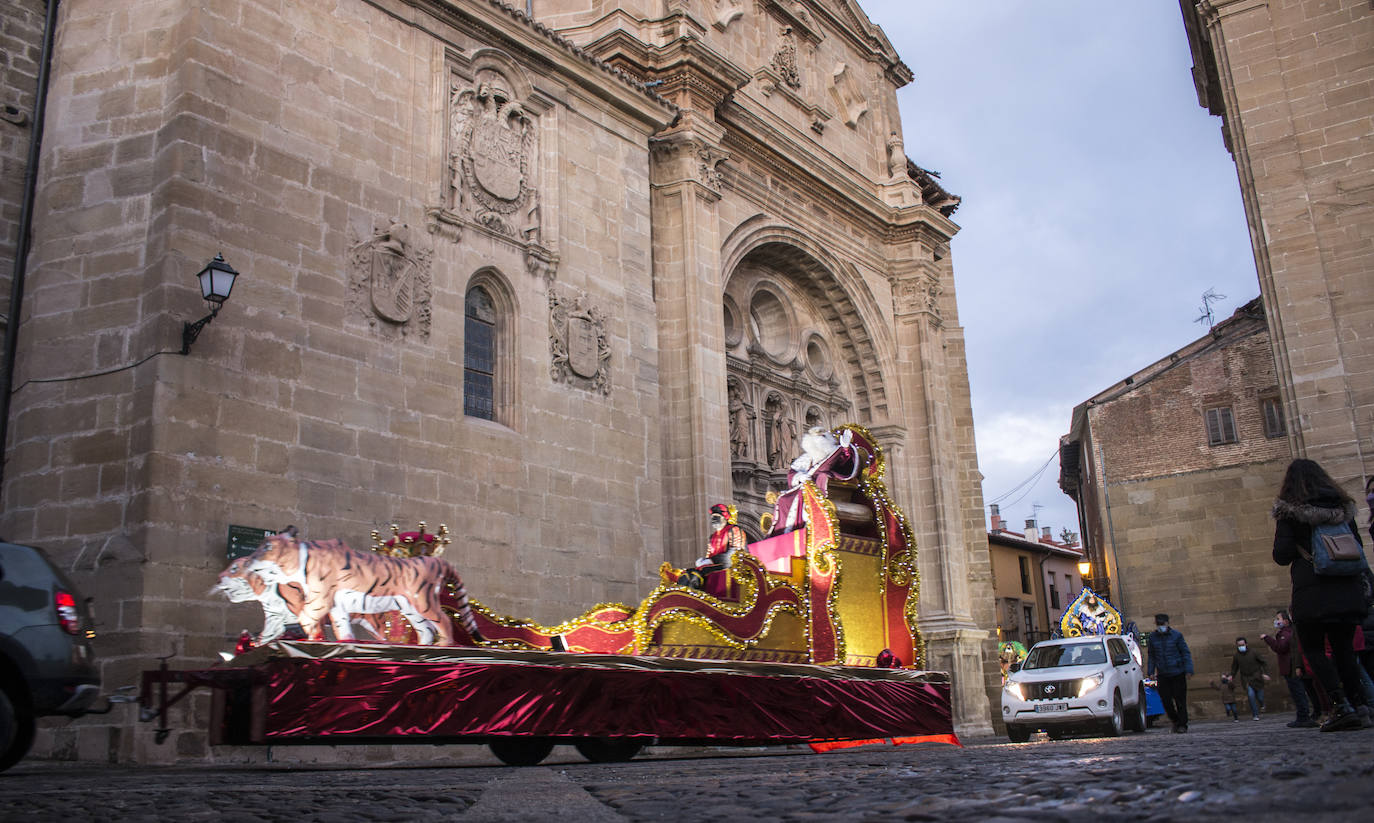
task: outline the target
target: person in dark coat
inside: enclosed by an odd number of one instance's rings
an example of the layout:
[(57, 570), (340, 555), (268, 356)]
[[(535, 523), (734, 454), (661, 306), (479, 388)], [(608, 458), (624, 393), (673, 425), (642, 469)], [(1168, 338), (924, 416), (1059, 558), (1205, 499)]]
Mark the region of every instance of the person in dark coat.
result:
[(1230, 673), (1233, 679), (1239, 677), (1239, 683), (1246, 691), (1248, 703), (1254, 721), (1258, 721), (1260, 713), (1264, 711), (1264, 685), (1271, 678), (1267, 672), (1267, 664), (1258, 651), (1250, 647), (1245, 637), (1237, 637), (1236, 642), (1237, 651), (1233, 656)]
[(1157, 688), (1166, 713), (1173, 722), (1173, 733), (1186, 733), (1188, 728), (1187, 697), (1187, 679), (1195, 673), (1189, 648), (1181, 633), (1169, 627), (1169, 615), (1161, 613), (1155, 615), (1156, 630), (1149, 635), (1147, 676), (1154, 677), (1158, 671)]
[[(1362, 627), (1365, 643), (1364, 651), (1357, 656), (1370, 678), (1374, 678), (1374, 607), (1370, 607), (1367, 612)], [(1367, 480), (1365, 488), (1367, 503), (1369, 507), (1369, 533), (1374, 541), (1374, 475)], [(1371, 593), (1368, 589), (1374, 589), (1374, 575), (1367, 571), (1362, 585), (1367, 589), (1365, 593), (1367, 603), (1370, 599)]]
[[(1320, 727), (1323, 732), (1362, 728), (1363, 720), (1350, 701), (1361, 700), (1361, 686), (1353, 646), (1353, 635), (1367, 614), (1358, 576), (1316, 575), (1309, 550), (1313, 526), (1347, 524), (1362, 546), (1355, 520), (1356, 509), (1353, 501), (1317, 462), (1305, 459), (1294, 460), (1287, 470), (1272, 511), (1276, 524), (1272, 554), (1276, 564), (1290, 567), (1292, 609), (1296, 633), (1317, 678), (1332, 701), (1331, 717)], [(1332, 658), (1321, 654), (1329, 642)]]
[(1303, 683), (1303, 657), (1292, 626), (1292, 620), (1287, 610), (1278, 610), (1273, 621), (1275, 635), (1261, 634), (1261, 638), (1276, 655), (1279, 674), (1284, 678), (1296, 711), (1296, 719), (1286, 725), (1295, 728), (1313, 728), (1319, 726), (1313, 720), (1307, 691)]

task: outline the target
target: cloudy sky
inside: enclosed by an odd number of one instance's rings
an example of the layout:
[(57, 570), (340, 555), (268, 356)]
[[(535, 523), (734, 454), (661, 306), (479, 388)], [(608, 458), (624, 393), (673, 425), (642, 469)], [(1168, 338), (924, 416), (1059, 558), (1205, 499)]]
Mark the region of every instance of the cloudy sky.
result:
[[(1040, 525), (1078, 530), (1073, 504), (1058, 488), (1057, 437), (1067, 432), (1072, 408), (1123, 377), (1206, 333), (1196, 321), (1208, 288), (1227, 297), (1212, 306), (1218, 320), (1259, 294), (1234, 165), (1222, 142), (1219, 121), (1197, 105), (1186, 37), (1175, 0), (859, 0), (873, 21), (881, 26), (917, 79), (899, 92), (907, 155), (924, 168), (940, 171), (944, 187), (964, 199), (954, 219), (962, 228), (952, 248), (960, 319), (966, 336), (984, 501), (1001, 501), (1002, 513), (1017, 531), (1038, 510)], [(1039, 481), (1011, 493), (1045, 466)]]

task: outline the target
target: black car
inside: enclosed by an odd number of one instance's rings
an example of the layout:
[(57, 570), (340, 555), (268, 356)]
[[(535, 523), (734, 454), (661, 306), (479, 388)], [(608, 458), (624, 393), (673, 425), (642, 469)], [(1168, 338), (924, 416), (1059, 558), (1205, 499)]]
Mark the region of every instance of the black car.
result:
[(40, 549), (0, 541), (0, 772), (21, 760), (33, 743), (36, 717), (52, 715), (78, 716), (91, 710), (99, 697), (99, 676), (90, 642), (94, 634), (89, 605)]

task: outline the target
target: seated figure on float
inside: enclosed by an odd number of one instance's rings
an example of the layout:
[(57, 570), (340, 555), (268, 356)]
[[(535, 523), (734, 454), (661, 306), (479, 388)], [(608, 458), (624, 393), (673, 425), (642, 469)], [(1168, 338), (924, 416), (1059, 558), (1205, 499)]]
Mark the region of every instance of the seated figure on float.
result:
[(864, 462), (853, 444), (853, 430), (841, 429), (838, 435), (819, 427), (812, 427), (802, 438), (803, 453), (790, 463), (787, 479), (789, 489), (777, 496), (769, 536), (784, 534), (800, 528), (806, 524), (803, 488), (807, 481), (813, 481), (820, 496), (827, 496), (829, 479), (833, 478), (844, 481), (854, 480), (864, 467)]
[(727, 574), (738, 553), (747, 553), (747, 536), (737, 522), (738, 514), (736, 506), (718, 503), (710, 507), (709, 519), (711, 532), (706, 555), (696, 561), (694, 568), (679, 572), (666, 563), (661, 570), (661, 577), (664, 583), (676, 583), (720, 597), (731, 595)]

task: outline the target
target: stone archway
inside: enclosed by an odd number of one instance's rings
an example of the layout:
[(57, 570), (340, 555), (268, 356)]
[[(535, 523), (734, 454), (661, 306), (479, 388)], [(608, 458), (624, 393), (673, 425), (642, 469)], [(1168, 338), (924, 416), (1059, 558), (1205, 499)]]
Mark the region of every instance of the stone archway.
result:
[(738, 248), (728, 268), (721, 308), (724, 314), (732, 493), (746, 520), (770, 509), (764, 494), (784, 486), (788, 463), (798, 454), (800, 436), (812, 425), (828, 427), (847, 421), (871, 426), (888, 415), (888, 394), (876, 338), (858, 305), (836, 275), (839, 263), (827, 263), (776, 228), (753, 237), (755, 242)]

